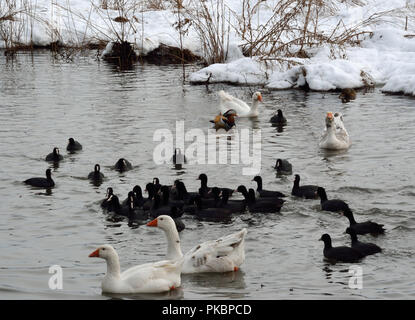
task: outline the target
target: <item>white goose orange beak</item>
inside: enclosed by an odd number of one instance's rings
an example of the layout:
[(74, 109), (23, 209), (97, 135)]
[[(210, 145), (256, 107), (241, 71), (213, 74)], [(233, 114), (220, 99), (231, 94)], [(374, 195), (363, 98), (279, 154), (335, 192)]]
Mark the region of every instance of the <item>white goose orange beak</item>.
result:
[(262, 101), (262, 95), (258, 95), (258, 99), (261, 103)]
[(329, 119), (333, 119), (333, 115), (332, 112), (328, 112), (327, 114), (327, 118)]
[(89, 255), (89, 257), (99, 257), (99, 249), (96, 250)]
[(157, 221), (158, 219), (157, 218), (153, 220), (146, 224), (146, 226), (153, 227), (157, 227)]

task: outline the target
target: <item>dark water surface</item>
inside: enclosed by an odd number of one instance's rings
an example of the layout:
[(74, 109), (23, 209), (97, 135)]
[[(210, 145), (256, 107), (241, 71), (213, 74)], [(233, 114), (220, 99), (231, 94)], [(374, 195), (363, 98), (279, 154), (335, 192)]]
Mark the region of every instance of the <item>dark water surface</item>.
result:
[[(167, 244), (162, 231), (142, 226), (131, 228), (126, 221), (109, 221), (98, 205), (110, 185), (123, 200), (136, 183), (142, 186), (158, 176), (163, 184), (170, 184), (177, 178), (182, 178), (190, 190), (198, 189), (197, 175), (205, 171), (211, 184), (236, 188), (240, 183), (253, 188), (252, 176), (242, 176), (243, 165), (187, 165), (179, 172), (168, 165), (156, 165), (153, 161), (153, 135), (156, 129), (166, 128), (175, 131), (176, 120), (185, 120), (185, 131), (200, 127), (206, 134), (218, 106), (217, 90), (224, 89), (247, 101), (254, 88), (219, 85), (209, 87), (181, 85), (181, 67), (139, 66), (133, 71), (116, 72), (112, 67), (89, 58), (82, 58), (72, 63), (55, 62), (47, 52), (33, 55), (20, 54), (13, 63), (0, 56), (0, 210), (0, 299), (102, 299), (100, 281), (106, 270), (105, 261), (87, 257), (99, 244), (110, 243), (118, 250), (122, 269), (163, 258)], [(384, 95), (377, 90), (367, 94), (360, 93), (354, 102), (342, 104), (335, 93), (262, 90), (264, 103), (260, 107), (260, 115), (256, 121), (239, 119), (237, 128), (260, 128), (262, 136), (261, 171), (265, 188), (290, 193), (294, 175), (277, 177), (272, 167), (278, 157), (291, 160), (295, 173), (301, 173), (302, 184), (317, 184), (325, 187), (330, 198), (341, 198), (348, 202), (358, 222), (369, 219), (386, 225), (386, 236), (361, 236), (360, 240), (376, 243), (384, 249), (383, 253), (367, 257), (357, 264), (363, 271), (363, 290), (349, 289), (349, 264), (330, 265), (323, 260), (323, 244), (318, 240), (323, 233), (331, 234), (334, 245), (349, 245), (349, 235), (343, 233), (348, 224), (346, 217), (319, 211), (319, 201), (288, 198), (280, 215), (247, 214), (234, 217), (230, 223), (201, 222), (187, 215), (184, 219), (187, 228), (181, 233), (183, 252), (197, 243), (248, 228), (245, 263), (238, 273), (186, 275), (182, 277), (182, 288), (169, 294), (120, 296), (126, 298), (243, 299), (415, 299), (415, 219), (414, 215), (415, 185), (415, 100), (407, 97)], [(329, 154), (319, 150), (318, 143), (327, 111), (341, 111), (353, 144), (347, 152)], [(56, 185), (51, 194), (25, 186), (22, 180), (41, 175), (50, 166)], [(48, 268), (59, 264), (63, 269), (63, 290), (50, 291)], [(279, 107), (284, 111), (289, 123), (281, 133), (269, 124), (269, 119)], [(97, 162), (107, 178), (100, 187), (92, 186), (86, 177)], [(119, 157), (125, 157), (136, 167), (122, 175), (110, 169)], [(43, 159), (57, 145), (66, 159), (56, 168)], [(83, 143), (83, 152), (67, 155), (66, 146), (69, 136)]]

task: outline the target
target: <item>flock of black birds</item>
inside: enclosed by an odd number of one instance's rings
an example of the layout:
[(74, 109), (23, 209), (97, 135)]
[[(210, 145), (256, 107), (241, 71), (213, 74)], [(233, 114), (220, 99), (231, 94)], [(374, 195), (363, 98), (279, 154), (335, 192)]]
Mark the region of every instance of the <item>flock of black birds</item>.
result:
[[(149, 219), (153, 219), (161, 215), (170, 215), (175, 222), (177, 230), (181, 232), (186, 227), (181, 219), (183, 214), (192, 215), (197, 218), (210, 221), (223, 221), (230, 220), (233, 214), (254, 213), (279, 213), (285, 201), (286, 194), (278, 191), (263, 189), (263, 184), (261, 176), (255, 176), (253, 180), (257, 185), (256, 190), (241, 185), (234, 189), (223, 187), (208, 187), (208, 176), (203, 173), (198, 176), (201, 185), (198, 191), (188, 192), (183, 180), (175, 180), (173, 186), (161, 185), (159, 178), (154, 178), (152, 182), (146, 184), (145, 191), (149, 195), (145, 198), (141, 188), (138, 184), (129, 192), (126, 198), (122, 201), (115, 195), (112, 187), (108, 187), (106, 196), (101, 202), (100, 206), (105, 212), (118, 216), (128, 217), (129, 225), (144, 224)], [(320, 199), (321, 210), (342, 213), (349, 221), (349, 227), (345, 230), (351, 237), (351, 247), (343, 246), (333, 247), (330, 235), (324, 233), (320, 239), (324, 242), (324, 257), (330, 261), (354, 262), (368, 255), (380, 252), (381, 248), (374, 244), (360, 242), (356, 236), (368, 234), (375, 235), (384, 233), (383, 225), (368, 221), (358, 223), (347, 203), (339, 199), (328, 199), (325, 188), (315, 185), (300, 185), (300, 175), (295, 173), (291, 196), (307, 199)], [(43, 188), (53, 188), (55, 184), (51, 176), (51, 169), (46, 169), (46, 178), (35, 177), (24, 181), (28, 185)], [(278, 174), (292, 174), (292, 166), (286, 159), (277, 159), (274, 167)], [(89, 173), (88, 178), (91, 182), (101, 184), (105, 176), (100, 170), (100, 165), (96, 164), (93, 171)], [(122, 172), (133, 169), (132, 163), (122, 157), (114, 164), (113, 169)], [(59, 148), (54, 147), (53, 152), (46, 156), (45, 161), (59, 162), (64, 158), (59, 152)], [(73, 153), (82, 149), (82, 145), (70, 137), (66, 150)], [(241, 193), (244, 200), (232, 200), (228, 199), (235, 193)], [(177, 148), (172, 159), (176, 166)]]

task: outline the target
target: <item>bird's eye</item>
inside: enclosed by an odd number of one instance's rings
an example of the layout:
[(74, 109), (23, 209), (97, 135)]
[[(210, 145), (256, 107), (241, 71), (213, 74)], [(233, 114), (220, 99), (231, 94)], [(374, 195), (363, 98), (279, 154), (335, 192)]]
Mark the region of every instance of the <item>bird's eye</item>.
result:
[(102, 248), (102, 250), (105, 250), (105, 248)]

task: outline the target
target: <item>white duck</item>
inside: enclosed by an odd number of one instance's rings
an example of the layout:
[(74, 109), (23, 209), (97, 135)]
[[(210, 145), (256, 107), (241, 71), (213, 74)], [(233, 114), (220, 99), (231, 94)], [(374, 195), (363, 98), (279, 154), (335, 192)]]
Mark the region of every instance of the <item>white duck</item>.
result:
[(222, 90), (218, 92), (220, 99), (220, 110), (222, 114), (226, 113), (229, 109), (233, 109), (237, 113), (238, 117), (258, 117), (258, 110), (257, 110), (259, 102), (262, 102), (262, 96), (260, 92), (255, 92), (252, 96), (252, 107), (250, 107), (243, 101), (229, 94)]
[(346, 149), (350, 147), (351, 143), (348, 133), (344, 126), (342, 119), (342, 114), (336, 112), (334, 116), (332, 112), (328, 112), (325, 120), (326, 124), (326, 128), (324, 130), (319, 144), (320, 148), (332, 150), (339, 150)]
[(89, 255), (89, 257), (97, 257), (105, 259), (107, 263), (107, 271), (105, 276), (102, 281), (101, 287), (103, 292), (112, 293), (158, 293), (172, 290), (181, 286), (181, 268), (183, 260), (170, 261), (166, 260), (136, 266), (128, 269), (121, 273), (118, 254), (114, 248), (110, 245), (102, 245)]
[(167, 255), (167, 259), (175, 260), (183, 258), (182, 274), (212, 272), (222, 272), (237, 271), (245, 259), (244, 238), (247, 232), (246, 228), (236, 233), (214, 240), (208, 241), (194, 247), (183, 256), (181, 249), (179, 236), (173, 220), (170, 216), (165, 215), (161, 215), (147, 224), (147, 226), (158, 227), (164, 231), (168, 242)]

